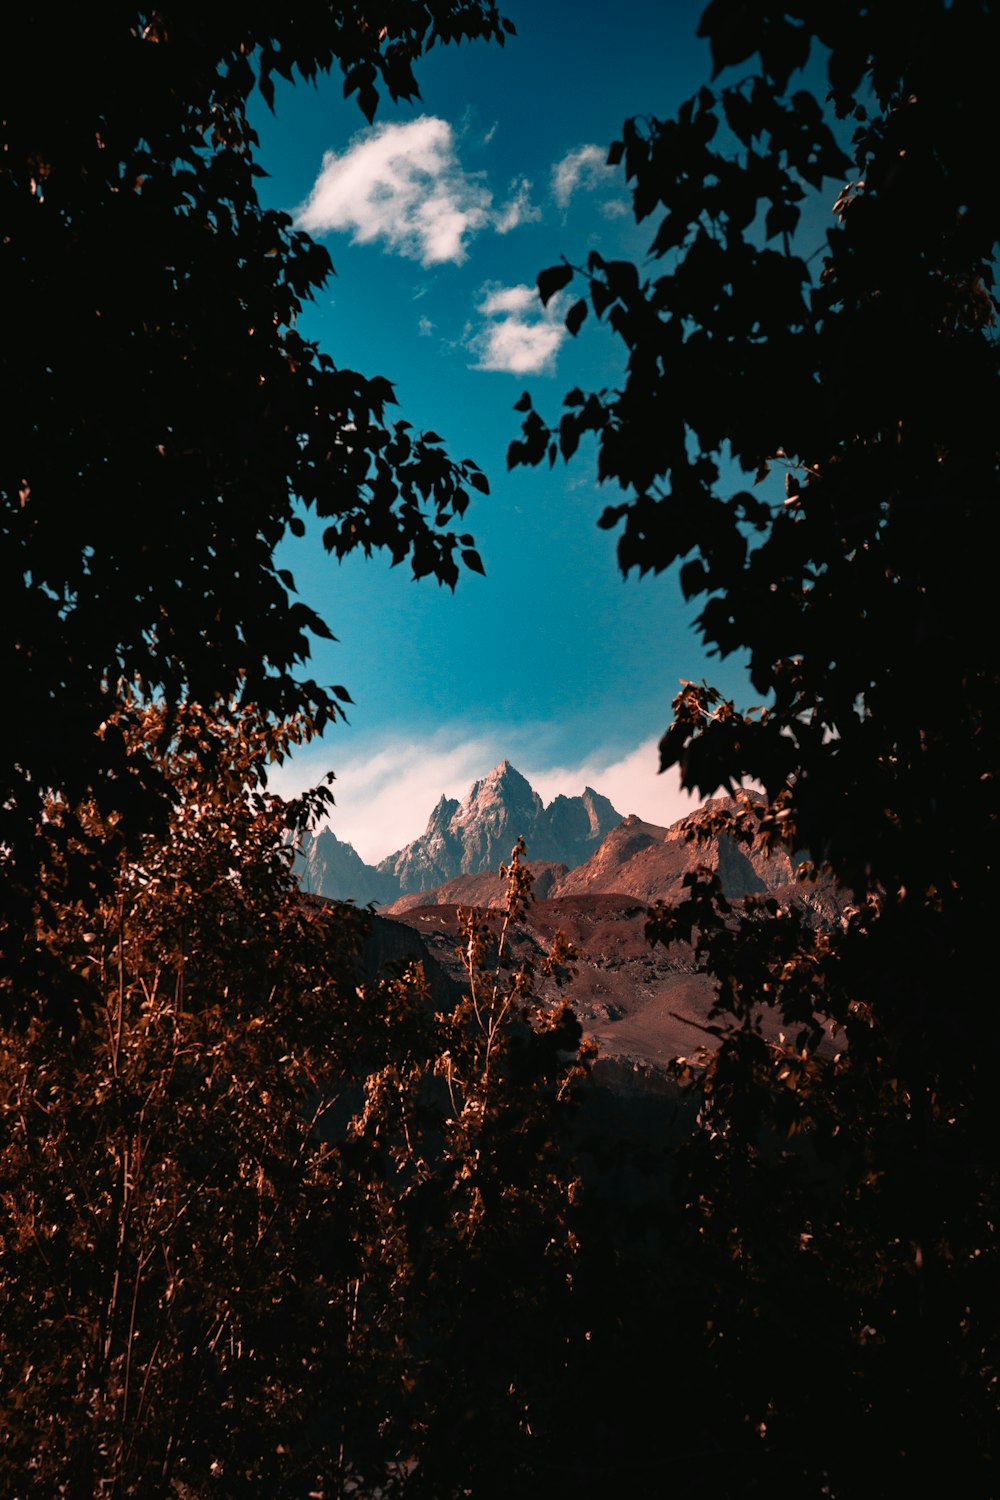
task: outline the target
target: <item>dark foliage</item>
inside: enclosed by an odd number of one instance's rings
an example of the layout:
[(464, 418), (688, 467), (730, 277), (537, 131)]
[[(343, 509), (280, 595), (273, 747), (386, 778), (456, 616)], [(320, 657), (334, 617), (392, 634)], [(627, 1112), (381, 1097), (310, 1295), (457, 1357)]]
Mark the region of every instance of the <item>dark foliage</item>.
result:
[[(33, 1002), (29, 1026), (0, 1033), (0, 1467), (11, 1495), (339, 1495), (376, 1492), (459, 1493), (470, 1480), (525, 1466), (531, 1425), (566, 1357), (575, 1178), (567, 1129), (590, 1053), (568, 1008), (546, 1009), (535, 1000), (536, 969), (507, 962), (504, 933), (530, 896), (530, 875), (514, 851), (505, 912), (463, 922), (468, 996), (437, 1012), (419, 965), (371, 985), (359, 981), (365, 914), (303, 902), (292, 876), (287, 826), (310, 816), (258, 787), (269, 753), (249, 712), (236, 724), (185, 706), (162, 770), (176, 797), (166, 837), (147, 836), (97, 907), (63, 900), (56, 930), (39, 920), (34, 934), (88, 1000), (70, 1038)], [(93, 804), (78, 811), (92, 844), (113, 833)], [(163, 743), (162, 710), (136, 716), (149, 748)], [(539, 966), (547, 975), (568, 957), (559, 946)]]
[[(999, 210), (976, 158), (993, 144), (997, 10), (983, 1), (790, 7), (712, 0), (703, 21), (720, 73), (669, 121), (629, 122), (618, 145), (641, 219), (655, 215), (654, 274), (598, 259), (541, 273), (542, 297), (585, 277), (568, 322), (581, 333), (588, 308), (621, 336), (629, 364), (621, 392), (571, 393), (554, 428), (530, 407), (513, 463), (572, 456), (584, 432), (596, 433), (600, 473), (623, 493), (605, 514), (626, 568), (679, 570), (709, 646), (747, 652), (764, 709), (745, 712), (696, 683), (679, 694), (662, 758), (703, 791), (756, 777), (767, 797), (718, 808), (704, 831), (811, 849), (854, 893), (841, 925), (825, 930), (766, 897), (729, 905), (708, 869), (691, 876), (684, 900), (650, 913), (650, 940), (689, 942), (718, 991), (705, 1049), (675, 1067), (688, 1096), (678, 1116), (591, 1094), (582, 1119), (573, 1106), (590, 1057), (569, 1009), (539, 1006), (531, 964), (510, 965), (504, 931), (530, 893), (516, 850), (505, 915), (465, 917), (466, 995), (438, 1011), (418, 967), (366, 986), (354, 963), (362, 916), (310, 908), (294, 892), (287, 838), (323, 809), (323, 789), (290, 806), (265, 792), (266, 767), (337, 712), (337, 696), (295, 676), (317, 621), (293, 602), (272, 550), (304, 504), (326, 519), (331, 550), (379, 546), (452, 583), (455, 518), (483, 477), (383, 418), (390, 388), (339, 370), (295, 334), (294, 313), (328, 270), (324, 254), (256, 203), (245, 101), (255, 82), (338, 63), (370, 116), (377, 86), (412, 93), (411, 61), (432, 39), (501, 34), (492, 6), (388, 0), (381, 11), (100, 12), (85, 61), (66, 30), (5, 53), (4, 272), (12, 289), (5, 362), (13, 444), (4, 456), (4, 582), (19, 625), (5, 663), (19, 709), (8, 735), (2, 818), (4, 999), (16, 1023), (0, 1032), (0, 1455), (11, 1493), (553, 1495), (701, 1490), (714, 1496), (996, 1495), (998, 1287), (991, 925), (996, 849), (997, 662), (991, 636), (988, 521), (997, 489), (993, 272)], [(817, 217), (846, 173), (828, 224)]]
[(370, 120), (382, 88), (393, 98), (415, 96), (414, 63), (433, 43), (482, 38), (503, 41), (509, 27), (490, 0), (390, 0), (373, 6), (203, 5), (180, 0), (150, 10), (114, 2), (91, 8), (82, 27), (23, 6), (7, 24), (0, 75), (3, 99), (0, 270), (4, 299), (4, 436), (0, 474), (0, 580), (8, 621), (0, 666), (15, 712), (7, 715), (0, 775), (0, 843), (27, 861), (34, 819), (48, 789), (62, 793), (69, 807), (90, 793), (134, 827), (165, 808), (152, 761), (127, 756), (128, 736), (109, 727), (121, 683), (175, 706), (186, 699), (226, 710), (241, 695), (277, 720), (304, 712), (313, 731), (338, 714), (347, 695), (301, 676), (311, 635), (330, 633), (274, 562), (275, 546), (311, 512), (325, 523), (324, 542), (333, 554), (378, 548), (451, 586), (459, 575), (456, 548), (479, 560), (451, 525), (486, 481), (474, 464), (449, 460), (437, 437), (385, 419), (393, 387), (342, 368), (296, 331), (296, 314), (331, 272), (328, 255), (283, 214), (261, 209), (247, 102), (256, 87), (271, 101), (274, 77), (309, 79), (336, 66)]
[[(775, 5), (713, 0), (702, 19), (717, 73), (671, 120), (629, 121), (609, 154), (629, 175), (637, 220), (653, 216), (652, 272), (592, 254), (584, 268), (565, 263), (538, 276), (542, 300), (582, 276), (586, 296), (566, 320), (576, 333), (587, 306), (621, 338), (628, 364), (621, 391), (569, 392), (561, 421), (549, 426), (523, 397), (523, 436), (510, 450), (511, 464), (570, 458), (584, 433), (596, 434), (599, 477), (623, 490), (600, 523), (618, 529), (621, 568), (658, 571), (676, 564), (705, 642), (718, 653), (744, 652), (764, 708), (742, 711), (706, 685), (684, 684), (661, 747), (662, 764), (705, 793), (755, 778), (767, 803), (720, 815), (729, 833), (807, 849), (855, 893), (841, 929), (819, 934), (766, 900), (730, 910), (710, 872), (691, 880), (686, 901), (651, 914), (651, 940), (691, 939), (718, 988), (713, 1044), (681, 1072), (700, 1099), (700, 1131), (674, 1161), (683, 1232), (672, 1250), (700, 1287), (701, 1339), (687, 1352), (713, 1374), (717, 1493), (882, 1494), (928, 1482), (969, 1494), (995, 1493), (998, 1203), (993, 1092), (1000, 1040), (992, 989), (1000, 678), (992, 613), (992, 516), (998, 497), (996, 298), (992, 289), (1000, 210), (980, 164), (998, 140), (992, 65), (1000, 40), (1000, 17), (991, 3)], [(759, 1019), (770, 1008), (784, 1020), (786, 1042), (767, 1043)]]
[[(995, 393), (997, 352), (991, 285), (1000, 213), (977, 162), (998, 131), (989, 69), (998, 22), (990, 5), (920, 3), (901, 16), (883, 6), (751, 6), (715, 3), (702, 22), (720, 70), (760, 56), (759, 67), (695, 96), (672, 121), (630, 121), (610, 153), (631, 178), (637, 218), (663, 211), (651, 250), (663, 272), (647, 281), (636, 266), (591, 257), (583, 274), (592, 310), (621, 337), (629, 362), (621, 392), (570, 393), (559, 425), (549, 429), (530, 408), (512, 464), (574, 451), (584, 431), (598, 434), (598, 475), (626, 491), (600, 522), (622, 530), (618, 554), (623, 569), (661, 570), (679, 561), (685, 595), (705, 600), (698, 625), (706, 642), (723, 654), (744, 650), (767, 712), (738, 716), (693, 687), (682, 695), (663, 747), (664, 765), (680, 764), (686, 784), (708, 791), (753, 775), (775, 796), (793, 781), (790, 806), (802, 840), (853, 884), (949, 883), (963, 831), (995, 820), (996, 678), (985, 526), (996, 491), (996, 438), (986, 413)], [(784, 476), (784, 493), (732, 487), (725, 458), (759, 481), (772, 469)], [(810, 77), (828, 71), (832, 106), (788, 77), (813, 54)], [(567, 263), (538, 277), (543, 301), (575, 274)], [(990, 842), (964, 839), (961, 856), (988, 870)], [(816, 208), (846, 176), (828, 226), (816, 227)], [(812, 210), (796, 235), (803, 204)]]

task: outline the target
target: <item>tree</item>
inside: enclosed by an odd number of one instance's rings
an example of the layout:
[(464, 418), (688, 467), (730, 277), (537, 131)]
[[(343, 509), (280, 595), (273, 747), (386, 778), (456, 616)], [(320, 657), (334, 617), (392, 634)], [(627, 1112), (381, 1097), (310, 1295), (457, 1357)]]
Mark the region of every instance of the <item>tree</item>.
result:
[[(165, 835), (146, 833), (97, 905), (61, 897), (56, 927), (40, 918), (34, 935), (77, 987), (79, 1023), (69, 1036), (44, 995), (25, 997), (29, 1024), (0, 1030), (0, 1352), (0, 1460), (9, 1492), (25, 1495), (328, 1494), (411, 1492), (453, 1495), (502, 1458), (512, 1472), (532, 1449), (524, 1434), (565, 1359), (576, 1177), (568, 1129), (590, 1054), (569, 1009), (539, 1004), (533, 964), (508, 964), (503, 935), (530, 895), (530, 874), (514, 851), (503, 914), (464, 917), (467, 993), (435, 1002), (420, 964), (365, 982), (358, 957), (368, 914), (303, 900), (293, 879), (287, 829), (303, 827), (323, 799), (287, 804), (258, 785), (271, 748), (249, 710), (225, 719), (184, 704), (160, 769), (176, 795)], [(165, 708), (122, 717), (160, 755)], [(93, 802), (78, 812), (92, 845), (118, 835)], [(51, 803), (45, 829), (57, 867), (62, 805)], [(558, 947), (539, 964), (547, 974), (569, 957)]]
[[(996, 446), (980, 414), (997, 378), (991, 267), (999, 212), (978, 175), (970, 141), (993, 139), (996, 124), (984, 73), (996, 22), (989, 5), (917, 4), (902, 19), (880, 6), (743, 6), (716, 0), (702, 20), (719, 72), (760, 56), (760, 71), (699, 92), (672, 121), (630, 121), (609, 155), (632, 179), (637, 219), (665, 209), (650, 248), (664, 274), (645, 282), (635, 266), (591, 256), (584, 275), (589, 304), (625, 343), (629, 370), (621, 392), (571, 395), (557, 428), (530, 412), (510, 462), (538, 462), (555, 444), (568, 456), (586, 431), (598, 434), (598, 476), (627, 492), (600, 520), (621, 527), (620, 566), (659, 571), (685, 558), (680, 581), (688, 598), (706, 598), (698, 629), (720, 654), (747, 651), (754, 690), (767, 700), (766, 713), (737, 717), (693, 688), (683, 693), (663, 750), (664, 765), (680, 764), (685, 784), (707, 791), (754, 776), (775, 796), (794, 777), (790, 808), (804, 841), (849, 879), (899, 884), (903, 864), (945, 887), (963, 825), (994, 819), (995, 667), (989, 623), (989, 563), (974, 545), (996, 485)], [(725, 457), (759, 480), (773, 467), (786, 476), (781, 498), (719, 483)], [(790, 84), (812, 53), (825, 53), (834, 119), (810, 89)], [(803, 203), (813, 208), (825, 181), (848, 176), (824, 236), (811, 215), (796, 235)], [(538, 278), (543, 301), (574, 275), (566, 263)]]
[(449, 460), (438, 438), (386, 420), (393, 387), (342, 368), (295, 330), (297, 314), (332, 270), (327, 253), (280, 213), (261, 209), (247, 103), (255, 87), (271, 103), (275, 77), (311, 79), (337, 65), (370, 121), (382, 87), (395, 99), (417, 94), (413, 66), (425, 48), (466, 39), (503, 40), (511, 29), (491, 0), (410, 0), (365, 6), (205, 7), (173, 0), (152, 10), (110, 3), (88, 15), (83, 46), (78, 28), (52, 24), (34, 7), (12, 24), (3, 60), (2, 274), (6, 332), (1, 360), (7, 415), (0, 483), (2, 586), (9, 619), (1, 666), (10, 702), (0, 779), (0, 841), (7, 859), (30, 860), (35, 819), (50, 789), (71, 808), (91, 793), (137, 828), (165, 811), (152, 760), (132, 755), (114, 712), (122, 682), (147, 702), (252, 703), (276, 722), (301, 712), (314, 732), (339, 714), (347, 693), (301, 676), (311, 637), (330, 630), (295, 594), (292, 576), (275, 565), (275, 547), (310, 512), (324, 523), (324, 545), (335, 554), (378, 548), (453, 587), (460, 562), (479, 568), (471, 536), (455, 534), (471, 489), (487, 490), (476, 465)]
[[(402, 1487), (413, 1496), (550, 1494), (554, 1475), (574, 1472), (562, 1443), (567, 1402), (561, 1385), (584, 1344), (587, 1313), (574, 1283), (582, 1257), (577, 1232), (582, 1185), (577, 1110), (596, 1047), (586, 1041), (570, 1005), (539, 999), (540, 980), (562, 985), (571, 974), (572, 951), (560, 932), (545, 950), (513, 958), (510, 933), (534, 897), (522, 839), (499, 874), (505, 900), (501, 908), (458, 910), (464, 990), (453, 1009), (414, 1006), (414, 974), (384, 986), (385, 1030), (345, 1154), (346, 1196), (360, 1235), (373, 1248), (359, 1296), (396, 1305), (390, 1336), (401, 1355), (406, 1394), (397, 1429), (414, 1461)], [(372, 1308), (367, 1317), (372, 1329), (386, 1321)]]
[[(993, 625), (991, 519), (998, 497), (998, 444), (988, 413), (998, 391), (994, 272), (1000, 212), (978, 166), (980, 146), (998, 136), (992, 75), (1000, 18), (991, 3), (790, 5), (713, 0), (701, 18), (716, 74), (671, 120), (628, 121), (608, 160), (625, 163), (638, 220), (659, 216), (649, 248), (656, 274), (591, 254), (585, 268), (565, 263), (538, 276), (542, 300), (582, 276), (585, 294), (566, 317), (575, 334), (590, 310), (621, 338), (628, 364), (620, 391), (568, 394), (561, 420), (548, 424), (523, 397), (524, 425), (511, 464), (570, 458), (586, 432), (596, 435), (598, 476), (623, 490), (599, 524), (618, 529), (621, 568), (659, 571), (677, 564), (685, 596), (703, 601), (697, 629), (716, 653), (745, 652), (761, 709), (740, 710), (705, 684), (684, 684), (661, 746), (662, 765), (704, 793), (756, 780), (768, 800), (713, 820), (733, 834), (807, 848), (856, 894), (843, 929), (819, 935), (766, 903), (730, 911), (707, 873), (678, 908), (653, 912), (651, 938), (691, 937), (718, 987), (716, 1044), (687, 1075), (700, 1095), (705, 1128), (681, 1158), (682, 1196), (700, 1228), (695, 1259), (722, 1295), (705, 1337), (730, 1412), (759, 1436), (753, 1471), (799, 1494), (805, 1481), (832, 1493), (884, 1492), (865, 1455), (874, 1447), (894, 1473), (928, 1478), (959, 1454), (962, 1493), (989, 1493), (996, 1414), (997, 1186), (993, 1081), (1000, 1033), (982, 977), (991, 970), (992, 891), (997, 867), (998, 666)], [(836, 1413), (837, 1444), (796, 1445), (811, 1381)], [(811, 1353), (784, 1327), (775, 1285), (810, 1309), (816, 1337)], [(785, 1019), (787, 1042), (768, 1045), (758, 1022), (771, 1006)]]
[[(523, 1465), (544, 1379), (566, 1360), (565, 1327), (554, 1314), (570, 1297), (575, 1179), (566, 1128), (589, 1055), (570, 1011), (537, 1003), (531, 965), (509, 966), (475, 913), (464, 924), (470, 993), (439, 1010), (419, 966), (366, 984), (355, 960), (366, 917), (305, 902), (291, 875), (293, 840), (330, 801), (325, 786), (288, 805), (266, 791), (267, 768), (339, 713), (347, 693), (300, 677), (311, 634), (328, 632), (275, 563), (275, 547), (312, 511), (333, 554), (378, 547), (448, 584), (481, 561), (457, 523), (485, 476), (445, 455), (440, 437), (386, 421), (392, 386), (342, 370), (295, 330), (296, 315), (331, 269), (325, 252), (257, 202), (249, 93), (337, 64), (370, 120), (382, 85), (396, 98), (416, 93), (412, 64), (434, 42), (503, 38), (512, 29), (489, 0), (394, 0), (358, 6), (196, 7), (179, 0), (151, 12), (106, 4), (80, 30), (32, 15), (21, 39), (9, 27), (3, 65), (2, 265), (7, 296), (2, 578), (12, 630), (2, 658), (11, 699), (0, 784), (0, 1305), (0, 1456), (7, 1487), (20, 1494), (173, 1494), (458, 1493), (512, 1442)], [(510, 870), (508, 921), (528, 895), (519, 851)]]

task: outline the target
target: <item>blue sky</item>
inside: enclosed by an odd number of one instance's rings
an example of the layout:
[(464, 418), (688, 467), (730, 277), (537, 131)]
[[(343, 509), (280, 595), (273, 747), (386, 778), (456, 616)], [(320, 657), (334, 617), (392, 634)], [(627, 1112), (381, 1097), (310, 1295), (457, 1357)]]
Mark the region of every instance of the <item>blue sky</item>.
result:
[(527, 388), (541, 411), (554, 415), (570, 387), (615, 387), (621, 375), (621, 347), (591, 319), (573, 340), (561, 323), (573, 289), (546, 312), (534, 292), (536, 272), (565, 256), (579, 263), (590, 250), (642, 260), (651, 231), (634, 225), (623, 173), (603, 164), (627, 114), (669, 114), (711, 74), (706, 47), (694, 37), (701, 4), (621, 0), (617, 5), (511, 0), (504, 8), (519, 30), (506, 47), (436, 48), (416, 71), (423, 98), (405, 106), (383, 101), (370, 129), (336, 77), (278, 91), (274, 117), (259, 106), (263, 201), (292, 212), (329, 249), (337, 272), (299, 325), (342, 365), (392, 380), (401, 417), (442, 434), (453, 457), (474, 457), (492, 483), (467, 514), (488, 574), (463, 576), (454, 595), (377, 557), (335, 564), (312, 535), (283, 549), (300, 591), (327, 619), (339, 643), (317, 643), (312, 669), (320, 680), (345, 684), (355, 701), (348, 726), (338, 726), (278, 774), (276, 785), (289, 790), (336, 771), (334, 830), (372, 861), (419, 834), (440, 792), (456, 795), (507, 755), (547, 799), (592, 784), (626, 812), (667, 823), (688, 810), (674, 777), (658, 777), (656, 749), (679, 679), (705, 676), (743, 701), (749, 694), (738, 663), (706, 660), (673, 576), (623, 579), (616, 567), (615, 538), (595, 525), (607, 500), (594, 481), (594, 455), (582, 448), (568, 467), (506, 472), (505, 450), (520, 428), (513, 404)]

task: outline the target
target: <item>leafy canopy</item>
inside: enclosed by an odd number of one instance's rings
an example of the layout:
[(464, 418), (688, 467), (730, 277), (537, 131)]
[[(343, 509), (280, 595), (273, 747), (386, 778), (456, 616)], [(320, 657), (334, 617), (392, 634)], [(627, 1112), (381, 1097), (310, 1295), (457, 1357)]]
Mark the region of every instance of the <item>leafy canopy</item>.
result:
[[(702, 793), (755, 779), (767, 799), (714, 810), (703, 832), (806, 848), (854, 891), (841, 925), (821, 932), (772, 900), (727, 904), (710, 869), (691, 874), (683, 901), (650, 913), (651, 941), (692, 941), (698, 966), (715, 980), (714, 1045), (676, 1069), (695, 1094), (700, 1128), (674, 1158), (672, 1186), (685, 1225), (674, 1251), (692, 1272), (696, 1359), (712, 1372), (711, 1446), (716, 1493), (885, 1494), (909, 1483), (984, 1495), (994, 1492), (998, 1263), (995, 1081), (1000, 1035), (990, 981), (1000, 821), (993, 520), (1000, 496), (995, 272), (1000, 206), (981, 162), (997, 143), (998, 8), (985, 0), (921, 0), (913, 5), (712, 0), (702, 18), (716, 73), (671, 119), (628, 120), (608, 159), (624, 164), (638, 221), (653, 220), (649, 262), (565, 261), (537, 278), (543, 302), (576, 279), (583, 292), (566, 317), (574, 335), (592, 313), (622, 342), (621, 389), (568, 393), (560, 419), (546, 422), (526, 394), (510, 464), (570, 459), (586, 434), (596, 443), (598, 477), (622, 492), (603, 512), (624, 570), (677, 570), (684, 595), (699, 602), (698, 631), (714, 653), (744, 652), (762, 708), (742, 710), (706, 684), (682, 684), (660, 760)], [(818, 1410), (835, 1439), (816, 1434)]]
[[(505, 934), (529, 900), (531, 876), (515, 849), (503, 915), (463, 914), (464, 988), (431, 982), (415, 959), (390, 977), (367, 977), (362, 956), (370, 914), (302, 898), (292, 874), (287, 828), (308, 822), (316, 803), (288, 804), (257, 785), (268, 755), (252, 713), (228, 721), (185, 704), (163, 770), (176, 795), (165, 835), (146, 834), (96, 904), (61, 900), (58, 925), (39, 920), (34, 934), (74, 993), (79, 1022), (69, 1038), (52, 1017), (52, 994), (23, 995), (29, 1024), (0, 1031), (0, 1348), (4, 1371), (0, 1458), (7, 1481), (19, 1494), (248, 1495), (463, 1493), (471, 1475), (531, 1458), (530, 1425), (565, 1359), (563, 1326), (575, 1249), (571, 1223), (576, 1174), (569, 1131), (590, 1055), (570, 1010), (540, 1002), (537, 981), (565, 963), (565, 946), (521, 964), (510, 961)], [(151, 755), (162, 741), (162, 708), (131, 716)], [(92, 803), (79, 813), (93, 842), (119, 839)], [(43, 835), (53, 840), (64, 809), (53, 803)], [(470, 1435), (453, 1442), (456, 1411)]]
[(22, 848), (47, 788), (62, 792), (70, 806), (92, 790), (105, 808), (137, 814), (137, 800), (166, 792), (148, 761), (129, 759), (121, 735), (102, 731), (123, 683), (174, 706), (187, 699), (220, 708), (240, 698), (279, 720), (301, 712), (318, 732), (348, 696), (301, 675), (312, 635), (329, 635), (329, 627), (296, 596), (292, 576), (274, 564), (275, 547), (310, 512), (323, 523), (324, 544), (335, 555), (378, 548), (453, 587), (460, 562), (480, 568), (471, 537), (454, 532), (472, 490), (488, 490), (476, 464), (450, 460), (437, 437), (385, 418), (394, 396), (390, 382), (345, 370), (296, 331), (297, 315), (332, 271), (327, 253), (281, 213), (261, 209), (247, 104), (255, 87), (271, 102), (274, 76), (309, 79), (337, 65), (370, 120), (382, 88), (394, 99), (417, 94), (413, 65), (435, 43), (503, 39), (512, 28), (490, 0), (385, 0), (370, 6), (206, 6), (172, 0), (152, 10), (113, 2), (87, 13), (85, 49), (75, 25), (47, 25), (42, 47), (33, 14), (14, 21), (2, 61), (1, 272), (5, 295), (5, 334), (0, 362), (7, 409), (0, 480), (0, 583), (9, 619), (0, 665), (10, 702), (0, 775), (0, 842)]
[(620, 391), (569, 392), (560, 421), (546, 424), (524, 396), (524, 435), (509, 450), (512, 465), (571, 456), (585, 433), (596, 434), (599, 478), (625, 492), (605, 510), (600, 525), (618, 530), (621, 568), (659, 571), (678, 563), (685, 596), (702, 602), (697, 628), (719, 655), (744, 651), (766, 712), (740, 713), (694, 685), (682, 691), (662, 746), (663, 766), (679, 764), (684, 784), (708, 792), (753, 776), (774, 796), (785, 790), (800, 840), (862, 887), (870, 880), (947, 884), (960, 850), (985, 875), (986, 843), (963, 838), (963, 828), (995, 826), (996, 669), (986, 522), (997, 496), (997, 433), (983, 415), (995, 399), (997, 368), (993, 266), (1000, 210), (981, 173), (979, 150), (997, 137), (991, 73), (998, 21), (991, 5), (928, 0), (904, 8), (861, 4), (768, 6), (714, 0), (702, 17), (718, 74), (669, 120), (629, 120), (609, 155), (629, 176), (637, 220), (656, 219), (646, 268), (591, 254), (585, 267), (554, 266), (538, 277), (542, 301), (579, 276), (585, 293), (566, 318), (574, 333), (589, 309), (620, 338), (626, 363)]

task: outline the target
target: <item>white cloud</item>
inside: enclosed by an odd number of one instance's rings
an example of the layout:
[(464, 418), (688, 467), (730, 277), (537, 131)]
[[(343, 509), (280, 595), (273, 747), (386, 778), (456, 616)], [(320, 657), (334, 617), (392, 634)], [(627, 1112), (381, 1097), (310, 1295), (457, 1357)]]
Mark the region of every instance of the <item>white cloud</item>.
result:
[(334, 746), (314, 745), (271, 774), (270, 788), (290, 797), (320, 779), (332, 761), (338, 775), (333, 787), (337, 805), (329, 820), (338, 838), (350, 842), (366, 862), (376, 863), (424, 832), (430, 813), (442, 794), (461, 800), (472, 784), (508, 756), (547, 804), (557, 795), (578, 796), (587, 784), (607, 797), (622, 814), (635, 813), (645, 820), (665, 827), (692, 812), (699, 802), (680, 790), (677, 771), (658, 775), (657, 741), (652, 738), (624, 756), (598, 753), (578, 762), (560, 765), (533, 761), (524, 747), (545, 738), (545, 731), (521, 725), (509, 743), (500, 732), (464, 737), (460, 729), (444, 730), (420, 740), (400, 739), (382, 742), (376, 754), (338, 754)]
[(552, 367), (559, 347), (567, 333), (561, 315), (561, 298), (553, 297), (544, 309), (534, 288), (522, 284), (510, 287), (493, 287), (477, 309), (484, 319), (483, 326), (468, 340), (468, 347), (477, 356), (476, 369), (501, 371), (520, 375), (540, 372)]
[(592, 190), (608, 182), (614, 170), (607, 166), (606, 151), (593, 144), (586, 144), (569, 152), (552, 168), (552, 192), (559, 206), (565, 210), (577, 189)]
[(547, 804), (557, 795), (577, 795), (588, 785), (608, 798), (622, 815), (634, 813), (646, 821), (663, 826), (668, 826), (693, 812), (703, 800), (682, 790), (679, 783), (679, 773), (676, 769), (659, 774), (658, 740), (652, 738), (624, 756), (594, 755), (585, 760), (568, 766), (523, 768), (523, 773)]
[(435, 326), (431, 319), (425, 315), (420, 317), (418, 324), (418, 331), (421, 336), (428, 337), (433, 333)]
[(536, 290), (524, 284), (520, 284), (510, 287), (495, 287), (487, 295), (479, 309), (485, 316), (516, 315), (521, 316), (540, 305)]
[(539, 221), (542, 216), (541, 209), (530, 201), (531, 183), (526, 177), (512, 184), (512, 196), (509, 202), (494, 215), (494, 227), (500, 235), (506, 234), (523, 223)]
[(329, 821), (338, 838), (351, 843), (364, 860), (374, 864), (424, 832), (430, 814), (442, 794), (462, 799), (472, 783), (504, 758), (491, 740), (472, 737), (456, 740), (444, 731), (422, 740), (398, 739), (384, 741), (375, 754), (340, 754), (333, 745), (315, 745), (270, 773), (269, 787), (282, 795), (293, 796), (320, 780), (332, 763), (337, 775), (332, 788), (337, 803)]
[(428, 265), (465, 259), (467, 238), (490, 222), (491, 195), (481, 178), (466, 173), (458, 160), (451, 126), (443, 119), (423, 116), (409, 122), (384, 124), (360, 133), (342, 155), (326, 152), (321, 172), (305, 204), (298, 210), (297, 223), (310, 232), (351, 231), (356, 242), (384, 241), (392, 250)]
[(446, 120), (423, 115), (408, 122), (383, 124), (360, 132), (342, 154), (326, 152), (320, 172), (306, 202), (297, 210), (296, 223), (311, 233), (350, 232), (357, 243), (381, 242), (394, 252), (427, 265), (463, 262), (470, 238), (488, 226), (505, 235), (519, 224), (540, 218), (540, 210), (530, 202), (530, 183), (526, 178), (513, 182), (511, 201), (497, 210), (483, 174), (466, 172), (458, 157), (454, 130)]

